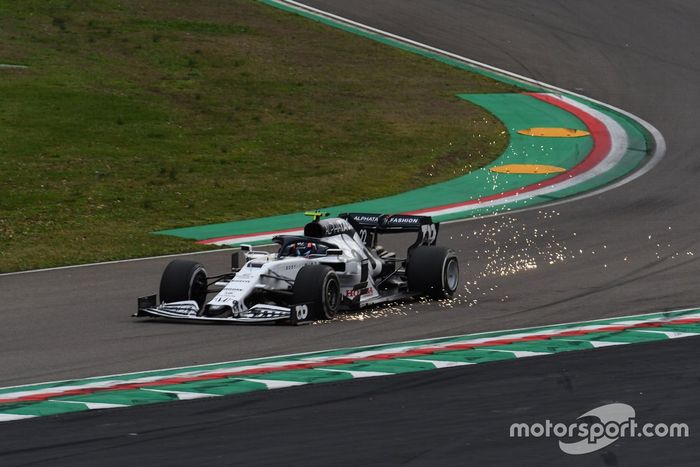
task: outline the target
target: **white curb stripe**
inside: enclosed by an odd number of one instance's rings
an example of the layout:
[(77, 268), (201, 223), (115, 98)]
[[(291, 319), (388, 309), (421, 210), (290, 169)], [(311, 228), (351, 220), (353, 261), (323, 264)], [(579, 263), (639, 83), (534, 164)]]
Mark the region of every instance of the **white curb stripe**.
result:
[(37, 416), (32, 415), (28, 415), (6, 414), (1, 414), (0, 412), (0, 422), (8, 421), (12, 421), (31, 418), (36, 418)]
[(49, 402), (60, 403), (76, 404), (80, 404), (86, 406), (90, 410), (96, 410), (114, 408), (118, 408), (129, 407), (129, 405), (121, 404), (108, 403), (96, 402), (74, 401), (68, 400), (54, 400), (50, 399)]
[(616, 341), (589, 341), (593, 346), (595, 348), (607, 347), (611, 346), (622, 345), (630, 344), (630, 342)]
[(661, 334), (666, 336), (667, 338), (672, 339), (697, 336), (697, 334), (692, 333), (672, 331), (650, 330), (645, 329), (643, 330), (637, 330), (637, 332), (652, 334)]
[(534, 356), (551, 355), (551, 353), (549, 352), (522, 351), (515, 350), (494, 349), (483, 349), (489, 352), (510, 353), (514, 354), (516, 358), (524, 358)]
[(299, 386), (309, 384), (304, 382), (276, 380), (245, 378), (236, 378), (236, 379), (250, 382), (261, 383), (267, 386), (267, 389), (277, 389), (295, 386)]
[(316, 370), (323, 371), (332, 372), (345, 373), (350, 374), (353, 378), (357, 378), (374, 377), (381, 376), (394, 375), (395, 373), (380, 372), (374, 371), (349, 370), (334, 369), (320, 368)]
[(591, 341), (583, 339), (558, 339), (560, 340), (569, 342), (590, 343), (594, 348), (598, 348), (611, 346), (628, 344), (630, 342), (612, 341)]
[(470, 365), (474, 365), (476, 363), (472, 362), (453, 361), (447, 360), (437, 360), (417, 359), (401, 358), (396, 360), (417, 362), (424, 363), (428, 363), (432, 364), (436, 368), (448, 368), (462, 366)]
[(203, 398), (218, 397), (218, 394), (202, 393), (184, 391), (168, 390), (164, 390), (145, 388), (140, 389), (146, 391), (161, 393), (169, 394), (173, 394), (177, 396), (179, 400), (190, 400)]

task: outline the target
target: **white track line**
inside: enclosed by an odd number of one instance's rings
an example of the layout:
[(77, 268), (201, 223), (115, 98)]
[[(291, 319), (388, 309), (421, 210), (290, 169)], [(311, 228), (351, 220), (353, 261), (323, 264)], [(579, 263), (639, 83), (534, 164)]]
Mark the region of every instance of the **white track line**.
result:
[(190, 252), (169, 254), (149, 257), (133, 258), (129, 259), (100, 262), (63, 266), (47, 268), (29, 270), (5, 273), (0, 273), (0, 277), (25, 274), (52, 271), (71, 269), (77, 268), (88, 267), (126, 263), (158, 259), (162, 259), (202, 254), (219, 253), (229, 251), (238, 250), (238, 248), (222, 248), (216, 249)]

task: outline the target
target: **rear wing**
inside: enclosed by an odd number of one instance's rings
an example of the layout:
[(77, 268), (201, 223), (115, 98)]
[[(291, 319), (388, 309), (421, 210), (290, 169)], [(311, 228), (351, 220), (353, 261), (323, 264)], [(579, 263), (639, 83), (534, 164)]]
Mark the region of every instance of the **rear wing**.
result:
[(419, 216), (399, 214), (394, 215), (363, 213), (343, 213), (339, 217), (346, 220), (350, 223), (360, 236), (365, 245), (371, 248), (375, 248), (378, 234), (386, 234), (412, 232), (417, 232), (418, 236), (417, 240), (409, 249), (422, 245), (432, 246), (436, 244), (439, 227), (439, 223), (434, 223), (430, 216)]

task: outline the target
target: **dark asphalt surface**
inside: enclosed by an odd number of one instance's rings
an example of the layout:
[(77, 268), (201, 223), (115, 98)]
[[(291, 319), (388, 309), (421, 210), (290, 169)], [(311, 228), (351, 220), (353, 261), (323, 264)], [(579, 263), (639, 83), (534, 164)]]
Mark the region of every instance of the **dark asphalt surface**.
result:
[[(0, 466), (38, 465), (65, 466), (88, 465), (209, 465), (393, 465), (644, 466), (697, 465), (700, 454), (696, 431), (700, 425), (700, 369), (692, 357), (700, 351), (700, 337), (664, 342), (568, 353), (460, 368), (253, 393), (243, 395), (60, 416), (0, 424)], [(600, 451), (575, 457), (560, 452), (557, 438), (509, 438), (511, 423), (573, 423), (582, 413), (611, 402), (627, 403), (635, 409), (637, 423), (684, 423), (689, 426), (690, 438), (624, 438)]]
[[(166, 260), (161, 259), (0, 277), (2, 336), (0, 340), (0, 386), (357, 345), (561, 322), (694, 306), (700, 303), (698, 288), (699, 256), (697, 206), (700, 136), (695, 124), (700, 101), (700, 29), (700, 4), (693, 1), (542, 1), (370, 0), (337, 1), (317, 0), (313, 5), (483, 62), (581, 92), (641, 116), (661, 130), (670, 148), (658, 168), (637, 180), (605, 194), (544, 210), (443, 226), (440, 242), (460, 251), (464, 291), (452, 308), (434, 304), (416, 305), (376, 313), (378, 317), (297, 328), (274, 326), (207, 326), (136, 322), (129, 317), (137, 296), (155, 292)], [(506, 276), (481, 276), (527, 257), (538, 267)], [(228, 252), (203, 256), (209, 272), (224, 272), (229, 263)]]
[[(165, 259), (0, 277), (1, 315), (0, 386), (235, 359), (690, 307), (700, 304), (698, 288), (699, 256), (697, 207), (700, 137), (696, 124), (700, 98), (700, 4), (692, 0), (545, 1), (369, 0), (316, 0), (310, 4), (401, 35), (602, 100), (647, 119), (663, 133), (669, 146), (665, 159), (651, 173), (614, 191), (549, 209), (443, 226), (441, 242), (460, 251), (465, 289), (454, 305), (418, 304), (378, 312), (377, 316), (304, 327), (183, 325), (133, 321), (130, 317), (136, 297), (156, 290)], [(510, 440), (506, 428), (515, 421), (572, 420), (585, 411), (613, 400), (633, 404), (641, 418), (667, 422), (683, 421), (698, 427), (698, 338), (672, 342), (607, 349), (445, 371), (253, 394), (245, 396), (0, 424), (0, 463), (5, 466), (40, 460), (47, 464), (138, 464), (309, 463), (505, 464), (560, 465), (697, 465), (698, 440), (624, 440), (606, 452), (573, 458), (561, 455), (554, 440)], [(223, 272), (229, 262), (227, 252), (202, 256), (211, 272)], [(482, 275), (516, 264), (519, 255), (537, 266), (509, 275)]]

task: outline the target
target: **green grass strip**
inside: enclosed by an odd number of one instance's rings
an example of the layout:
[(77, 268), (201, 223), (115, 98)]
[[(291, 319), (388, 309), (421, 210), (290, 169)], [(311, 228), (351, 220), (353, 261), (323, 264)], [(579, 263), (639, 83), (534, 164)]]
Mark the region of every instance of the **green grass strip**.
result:
[[(499, 174), (488, 170), (493, 166), (517, 163), (548, 164), (570, 169), (586, 157), (592, 148), (591, 136), (578, 138), (544, 138), (521, 135), (516, 131), (534, 127), (552, 127), (586, 129), (585, 125), (576, 117), (564, 110), (524, 94), (501, 94), (459, 94), (460, 98), (481, 106), (501, 120), (508, 131), (509, 146), (499, 158), (482, 168), (472, 171), (448, 181), (382, 198), (337, 206), (325, 206), (321, 209), (336, 215), (345, 212), (365, 212), (398, 213), (465, 201), (512, 190), (543, 181), (558, 174)], [(302, 212), (250, 220), (161, 231), (156, 233), (198, 240), (292, 228), (303, 226), (308, 220)], [(459, 213), (463, 218), (470, 214)]]
[(463, 92), (490, 93), (518, 91), (515, 87), (368, 40), (251, 0), (167, 2), (163, 0), (101, 0), (93, 2), (29, 1), (0, 3), (0, 63), (24, 63), (25, 69), (0, 68), (0, 272), (182, 252), (206, 248), (174, 237), (150, 235), (153, 230), (267, 216), (327, 204), (340, 204), (380, 197), (437, 181), (448, 180), (467, 166), (480, 167), (497, 157), (508, 144), (502, 125), (486, 111), (454, 96)]

